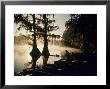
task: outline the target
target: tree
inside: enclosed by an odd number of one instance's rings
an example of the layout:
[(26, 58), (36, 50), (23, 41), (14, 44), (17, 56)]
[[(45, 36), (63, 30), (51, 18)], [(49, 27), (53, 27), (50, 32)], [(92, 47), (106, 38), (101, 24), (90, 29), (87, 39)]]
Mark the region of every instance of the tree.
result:
[(68, 40), (71, 42), (73, 41), (70, 39), (73, 39), (75, 35), (79, 33), (79, 37), (80, 36), (82, 35), (83, 39), (83, 50), (84, 54), (86, 54), (93, 53), (94, 49), (95, 51), (97, 47), (97, 15), (95, 14), (71, 14), (70, 17), (71, 15), (71, 19), (66, 22), (66, 26), (67, 30), (65, 31), (64, 36), (64, 40), (68, 38), (66, 37), (65, 36), (67, 36), (68, 33), (70, 37), (72, 34), (72, 37)]
[[(55, 22), (54, 18), (54, 14), (43, 14), (41, 15), (43, 19), (41, 20), (43, 25), (44, 25), (44, 29), (43, 27), (44, 33), (44, 37), (43, 35), (44, 39), (44, 47), (42, 53), (42, 54), (44, 57), (44, 65), (46, 65), (49, 57), (50, 55), (48, 48), (48, 42), (47, 37), (49, 36), (48, 32), (55, 30), (59, 29), (58, 28), (58, 26), (54, 26), (54, 22)], [(48, 17), (53, 16), (53, 19), (51, 19)]]
[[(78, 21), (80, 16), (79, 14), (70, 15), (71, 16), (71, 19), (69, 19), (68, 21), (66, 21), (65, 26), (66, 27), (66, 30), (64, 31), (64, 33), (63, 33), (63, 40), (65, 45), (66, 44), (67, 46), (72, 46), (72, 47), (80, 48), (81, 40), (82, 40), (80, 36), (81, 34), (78, 27), (77, 27)], [(78, 44), (76, 44), (77, 42)], [(80, 41), (79, 41), (80, 40)], [(79, 44), (79, 45), (78, 44)]]
[(95, 14), (82, 14), (80, 18), (79, 19), (78, 26), (80, 30), (83, 35), (83, 40), (84, 44), (83, 45), (84, 49), (84, 53), (87, 54), (93, 53), (95, 49), (96, 51), (97, 47), (97, 15)]
[(32, 68), (35, 69), (37, 59), (41, 56), (41, 53), (37, 47), (36, 39), (36, 35), (38, 31), (42, 31), (41, 27), (35, 24), (36, 22), (35, 14), (25, 14), (27, 15), (23, 14), (15, 14), (14, 17), (14, 21), (16, 24), (21, 23), (21, 25), (20, 25), (18, 30), (20, 30), (20, 28), (24, 28), (26, 30), (30, 30), (28, 31), (32, 32), (33, 42), (33, 47), (31, 52), (30, 53), (30, 54), (32, 58)]
[[(25, 28), (23, 29), (28, 30), (32, 33), (33, 41), (33, 46), (32, 50), (30, 54), (31, 55), (33, 64), (32, 63), (32, 68), (35, 69), (37, 59), (41, 56), (41, 54), (38, 48), (37, 49), (36, 36), (42, 37), (41, 36), (41, 34), (44, 38), (44, 47), (42, 53), (42, 54), (44, 57), (44, 58), (48, 59), (50, 54), (48, 48), (48, 41), (47, 39), (48, 35), (47, 33), (53, 30), (57, 30), (58, 28), (58, 26), (54, 26), (54, 22), (55, 22), (54, 18), (54, 14), (15, 14), (14, 17), (14, 21), (16, 24), (21, 23), (21, 25), (20, 25), (18, 30), (20, 30), (20, 28)], [(53, 16), (53, 19), (52, 20), (48, 18), (50, 17), (48, 16)], [(46, 59), (46, 63), (44, 59), (44, 64), (48, 63), (47, 62), (47, 61)]]
[(41, 53), (37, 47), (36, 40), (36, 30), (37, 30), (41, 29), (40, 27), (38, 28), (37, 26), (37, 29), (35, 27), (35, 14), (32, 15), (33, 21), (33, 36), (32, 34), (33, 38), (33, 48), (30, 54), (32, 57), (33, 63), (32, 68), (35, 69), (37, 59), (41, 56)]

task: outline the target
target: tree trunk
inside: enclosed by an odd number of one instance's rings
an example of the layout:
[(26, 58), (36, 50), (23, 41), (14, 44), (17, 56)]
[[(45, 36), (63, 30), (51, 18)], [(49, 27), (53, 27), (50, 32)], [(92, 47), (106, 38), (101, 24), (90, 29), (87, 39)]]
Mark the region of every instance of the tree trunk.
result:
[[(45, 30), (44, 30), (44, 48), (43, 48), (42, 54), (47, 60), (45, 60), (46, 61), (45, 63), (47, 63), (50, 54), (48, 49), (47, 31), (48, 29), (47, 28), (48, 21), (47, 21), (46, 14), (43, 15), (44, 23), (45, 24), (45, 28), (44, 28)], [(43, 61), (44, 61), (44, 60)]]
[(41, 53), (37, 47), (36, 40), (36, 35), (35, 22), (35, 14), (33, 14), (33, 29), (34, 31), (32, 35), (33, 37), (33, 47), (31, 52), (30, 53), (30, 54), (32, 58), (32, 64), (33, 62), (32, 67), (34, 70), (36, 66), (36, 62), (41, 55)]

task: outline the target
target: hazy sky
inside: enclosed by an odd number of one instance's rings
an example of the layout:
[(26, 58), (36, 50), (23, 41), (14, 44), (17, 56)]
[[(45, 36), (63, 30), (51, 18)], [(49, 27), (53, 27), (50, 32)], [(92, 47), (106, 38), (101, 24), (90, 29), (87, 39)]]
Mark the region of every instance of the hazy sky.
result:
[[(65, 22), (69, 20), (70, 18), (69, 14), (55, 14), (55, 17), (54, 17), (56, 21), (55, 20), (55, 25), (58, 25), (59, 27), (60, 28), (56, 31), (52, 31), (49, 33), (52, 33), (53, 35), (53, 33), (57, 35), (62, 35), (65, 29)], [(15, 32), (16, 30), (16, 25), (14, 26), (15, 28)], [(25, 33), (25, 31), (22, 31), (22, 33)], [(19, 34), (18, 32), (17, 34)]]
[(65, 22), (69, 20), (70, 17), (69, 14), (56, 14), (55, 16), (55, 20), (56, 20), (55, 24), (59, 26), (59, 29), (57, 31), (53, 31), (50, 33), (59, 34), (57, 35), (62, 35), (65, 29)]

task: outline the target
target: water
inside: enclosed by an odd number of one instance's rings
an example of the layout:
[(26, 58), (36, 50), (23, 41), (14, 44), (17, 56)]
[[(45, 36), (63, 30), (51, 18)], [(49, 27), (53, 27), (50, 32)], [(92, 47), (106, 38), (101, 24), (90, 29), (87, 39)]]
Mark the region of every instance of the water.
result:
[[(26, 65), (25, 64), (29, 62), (31, 62), (32, 58), (31, 59), (30, 53), (32, 49), (32, 46), (30, 45), (25, 45), (27, 44), (23, 45), (15, 45), (14, 48), (14, 71), (17, 72), (21, 72), (25, 67), (26, 69)], [(54, 45), (50, 44), (48, 46), (49, 51), (51, 55), (55, 55), (58, 54), (59, 56), (60, 57), (51, 56), (50, 55), (47, 63), (50, 64), (54, 64), (54, 61), (56, 61), (60, 60), (62, 56), (64, 51), (67, 50), (70, 52), (75, 52), (73, 53), (80, 52), (80, 50), (78, 49), (67, 47), (64, 46), (64, 47), (58, 45)], [(37, 61), (36, 63), (38, 66), (42, 66), (43, 64), (42, 56), (40, 56), (40, 57)], [(42, 52), (43, 46), (43, 44), (41, 43), (39, 43), (38, 46), (37, 46), (40, 51), (41, 52)], [(30, 65), (29, 65), (28, 68), (32, 66)]]

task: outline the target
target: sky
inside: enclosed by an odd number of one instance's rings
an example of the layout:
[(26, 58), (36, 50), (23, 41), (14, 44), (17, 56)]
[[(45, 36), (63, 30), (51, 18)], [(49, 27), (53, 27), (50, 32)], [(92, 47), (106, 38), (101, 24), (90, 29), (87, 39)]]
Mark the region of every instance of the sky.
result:
[(55, 31), (50, 32), (58, 35), (63, 35), (63, 33), (65, 29), (65, 22), (69, 20), (70, 18), (69, 14), (56, 14), (55, 16), (55, 20), (56, 20), (55, 24), (59, 26), (59, 29), (56, 31)]
[[(55, 14), (54, 20), (55, 18), (55, 23), (54, 24), (60, 27), (59, 28), (57, 31), (52, 31), (49, 33), (62, 36), (65, 29), (65, 22), (69, 20), (70, 18), (69, 14)], [(22, 33), (26, 34), (26, 32), (22, 30), (20, 33)], [(15, 31), (16, 33), (16, 25), (14, 25)], [(15, 34), (20, 34), (18, 33), (17, 33)]]

